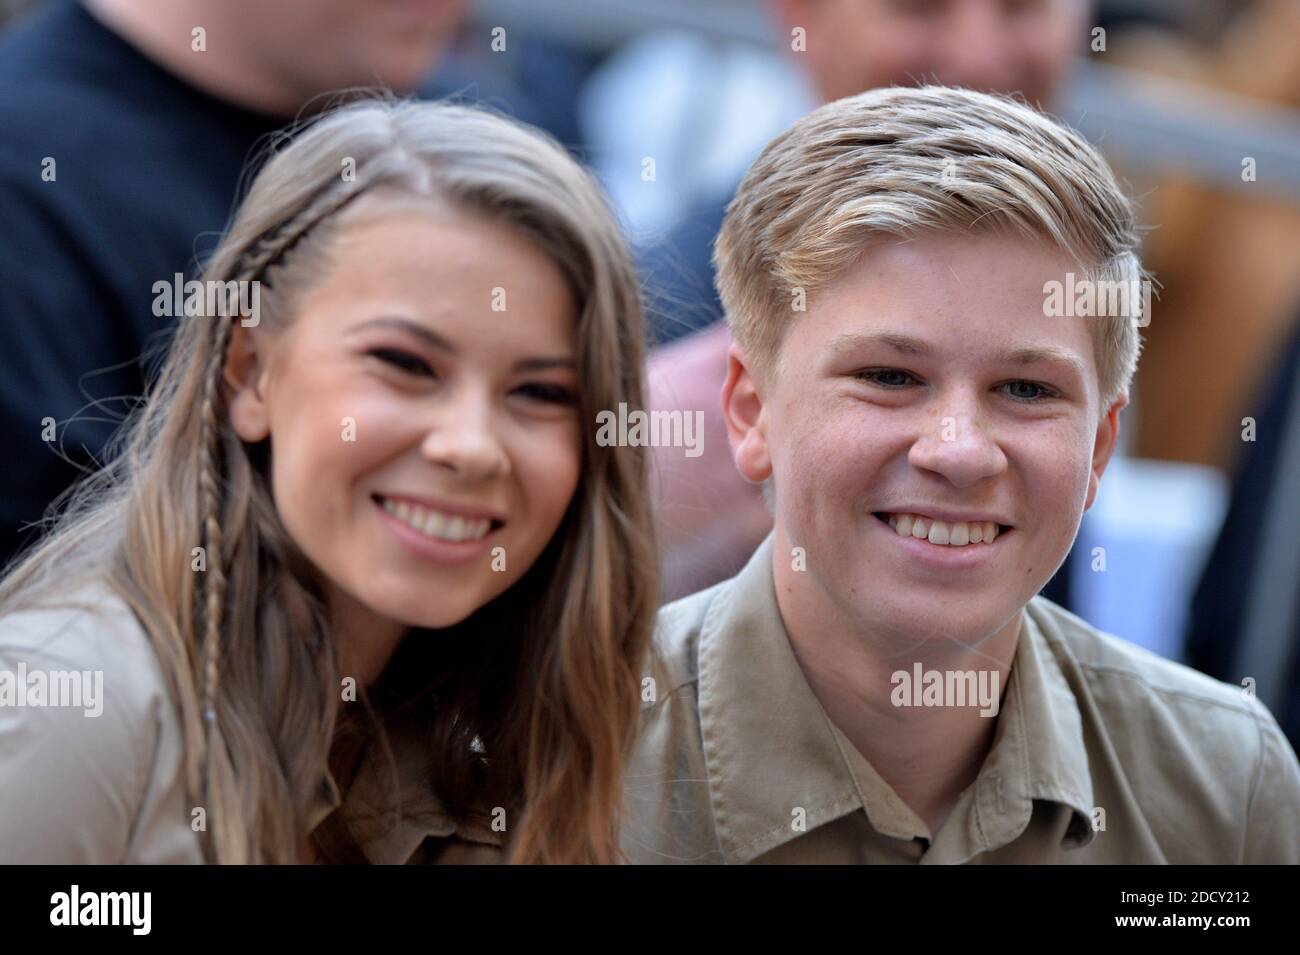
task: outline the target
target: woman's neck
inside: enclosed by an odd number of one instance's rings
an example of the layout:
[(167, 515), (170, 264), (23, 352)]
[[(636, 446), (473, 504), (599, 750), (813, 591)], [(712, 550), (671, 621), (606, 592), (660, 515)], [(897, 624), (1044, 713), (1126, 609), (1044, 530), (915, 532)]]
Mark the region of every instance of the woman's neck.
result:
[(407, 625), (382, 617), (336, 587), (329, 587), (327, 599), (329, 618), (338, 657), (338, 674), (341, 681), (353, 679), (352, 689), (360, 691), (374, 686), (410, 629)]

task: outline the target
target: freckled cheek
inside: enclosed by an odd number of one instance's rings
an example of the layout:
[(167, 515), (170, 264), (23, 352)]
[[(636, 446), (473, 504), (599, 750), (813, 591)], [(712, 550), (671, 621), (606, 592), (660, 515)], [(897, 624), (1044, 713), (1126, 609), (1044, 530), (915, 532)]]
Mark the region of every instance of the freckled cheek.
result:
[(808, 453), (814, 453), (824, 442), (825, 438), (812, 407), (813, 403), (806, 398), (806, 390), (793, 382), (788, 393), (774, 401), (775, 410), (768, 421), (765, 434), (776, 480), (800, 479), (807, 473)]
[(780, 450), (781, 470), (788, 487), (799, 488), (796, 508), (816, 525), (839, 525), (846, 508), (857, 508), (882, 464), (878, 441), (865, 429), (862, 420), (851, 415), (809, 415), (799, 420), (786, 434), (790, 436)]
[(1047, 533), (1052, 540), (1071, 540), (1077, 528), (1076, 521), (1086, 496), (1090, 471), (1090, 448), (1084, 448), (1075, 440), (1046, 442), (1014, 449), (1015, 459), (1025, 463), (1027, 492), (1025, 503), (1031, 512), (1025, 517)]

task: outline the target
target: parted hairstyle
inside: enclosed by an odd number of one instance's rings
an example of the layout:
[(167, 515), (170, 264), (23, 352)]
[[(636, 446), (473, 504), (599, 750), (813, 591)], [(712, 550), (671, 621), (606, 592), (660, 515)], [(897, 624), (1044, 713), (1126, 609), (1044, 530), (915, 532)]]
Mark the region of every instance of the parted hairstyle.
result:
[[(1088, 280), (1133, 283), (1146, 279), (1138, 258), (1140, 237), (1133, 209), (1101, 155), (1078, 134), (1034, 109), (1007, 97), (939, 86), (879, 88), (823, 105), (771, 141), (750, 168), (729, 206), (714, 249), (718, 289), (733, 336), (763, 372), (774, 368), (798, 288), (809, 298), (835, 281), (862, 251), (864, 243), (878, 236), (910, 237), (929, 230), (973, 234), (1001, 229), (1052, 242), (1073, 257)], [(1135, 298), (1123, 312), (1090, 319), (1103, 411), (1129, 387), (1141, 351)]]
[[(0, 585), (0, 614), (66, 591), (81, 580), (105, 580), (142, 621), (174, 696), (183, 727), (188, 787), (209, 820), (204, 850), (216, 862), (297, 862), (311, 806), (342, 722), (337, 661), (320, 587), (277, 515), (270, 490), (270, 440), (245, 445), (229, 424), (221, 376), (235, 318), (183, 317), (150, 395), (116, 437), (114, 459), (67, 494), (49, 530)], [(404, 690), (435, 701), (427, 724), (437, 797), (459, 818), (483, 818), (485, 806), (509, 807), (508, 860), (523, 862), (616, 862), (623, 764), (637, 730), (640, 675), (659, 593), (643, 453), (637, 449), (600, 447), (585, 427), (580, 484), (555, 536), (525, 577), (466, 621), (439, 633), (415, 633), (399, 649)], [(330, 241), (354, 210), (369, 204), (435, 199), (516, 227), (557, 263), (575, 293), (580, 420), (594, 421), (598, 409), (642, 403), (643, 331), (638, 281), (622, 234), (595, 180), (546, 135), (488, 112), (465, 106), (371, 98), (332, 110), (274, 144), (201, 277), (208, 282), (259, 281), (261, 318), (274, 332), (299, 319), (294, 306), (321, 273)], [(206, 570), (194, 571), (198, 546), (205, 550)]]

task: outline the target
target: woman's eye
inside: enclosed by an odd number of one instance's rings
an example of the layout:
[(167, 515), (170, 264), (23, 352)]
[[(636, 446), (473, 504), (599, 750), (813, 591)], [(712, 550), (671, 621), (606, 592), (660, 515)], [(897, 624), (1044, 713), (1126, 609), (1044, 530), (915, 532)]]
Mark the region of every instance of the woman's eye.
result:
[(397, 349), (377, 348), (369, 351), (368, 353), (384, 362), (411, 374), (432, 376), (432, 370), (426, 362), (414, 355)]
[(886, 368), (884, 369), (867, 369), (856, 373), (855, 377), (873, 384), (879, 385), (886, 388), (893, 389), (901, 388), (912, 382), (916, 381), (915, 377), (904, 370)]
[(1016, 400), (1026, 402), (1036, 402), (1055, 396), (1055, 392), (1040, 383), (1026, 380), (1017, 380), (1005, 383), (1002, 387), (1008, 390), (1008, 395)]
[(577, 405), (577, 395), (571, 390), (562, 386), (540, 383), (531, 383), (520, 387), (517, 391), (532, 399), (548, 403), (566, 405)]

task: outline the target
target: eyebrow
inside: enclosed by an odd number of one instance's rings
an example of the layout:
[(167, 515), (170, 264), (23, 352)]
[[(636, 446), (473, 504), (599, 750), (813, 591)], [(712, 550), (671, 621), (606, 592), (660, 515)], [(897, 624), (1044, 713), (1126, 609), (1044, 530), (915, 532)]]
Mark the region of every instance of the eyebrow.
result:
[[(404, 331), (419, 339), (431, 348), (453, 356), (459, 354), (456, 346), (443, 336), (419, 322), (398, 316), (381, 316), (355, 325), (349, 331), (358, 331), (362, 329), (376, 326), (392, 328)], [(564, 356), (536, 357), (518, 360), (513, 367), (518, 371), (531, 371), (558, 368), (576, 370), (576, 361), (571, 357)]]
[(927, 356), (932, 354), (933, 350), (929, 344), (920, 339), (894, 332), (877, 332), (875, 333), (848, 333), (839, 335), (831, 341), (830, 346), (835, 352), (851, 351), (862, 347), (883, 345), (901, 353), (914, 356)]
[[(884, 346), (905, 355), (920, 357), (932, 356), (935, 349), (927, 342), (918, 338), (895, 332), (879, 332), (875, 333), (849, 333), (838, 336), (831, 341), (830, 346), (834, 352), (845, 352), (869, 346)], [(1016, 365), (1029, 365), (1041, 363), (1056, 363), (1064, 365), (1081, 378), (1086, 376), (1085, 368), (1078, 358), (1065, 350), (1052, 346), (1034, 346), (1013, 349), (996, 356), (998, 362)]]
[(1064, 365), (1081, 379), (1086, 377), (1086, 372), (1082, 363), (1073, 355), (1061, 349), (1053, 347), (1026, 347), (1007, 352), (1000, 356), (1001, 360), (1011, 364), (1020, 365), (1028, 365), (1042, 363), (1052, 363)]

